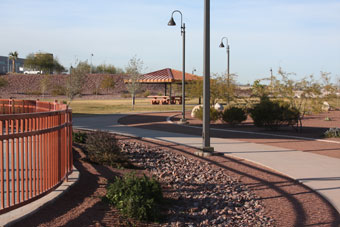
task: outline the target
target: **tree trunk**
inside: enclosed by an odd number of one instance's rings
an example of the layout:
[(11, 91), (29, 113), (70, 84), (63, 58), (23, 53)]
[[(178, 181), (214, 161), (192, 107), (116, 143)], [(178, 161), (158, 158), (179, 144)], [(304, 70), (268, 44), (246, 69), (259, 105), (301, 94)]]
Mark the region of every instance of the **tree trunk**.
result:
[(134, 110), (135, 100), (135, 95), (133, 92), (132, 97), (132, 110)]
[(15, 73), (15, 61), (16, 60), (12, 59), (12, 65), (13, 69), (12, 67), (12, 72)]

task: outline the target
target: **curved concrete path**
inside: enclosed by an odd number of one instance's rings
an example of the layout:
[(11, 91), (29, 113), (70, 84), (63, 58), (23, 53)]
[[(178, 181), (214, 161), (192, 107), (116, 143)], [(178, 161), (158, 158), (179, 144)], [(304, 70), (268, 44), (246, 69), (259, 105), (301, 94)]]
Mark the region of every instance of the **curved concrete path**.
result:
[[(231, 139), (211, 138), (211, 145), (216, 151), (255, 162), (278, 171), (299, 181), (313, 189), (322, 195), (331, 202), (340, 214), (340, 159), (333, 158), (325, 156), (294, 150), (265, 145), (239, 141)], [(118, 119), (126, 115), (116, 114), (118, 115), (102, 115), (73, 118), (73, 124), (75, 128), (105, 130), (117, 133), (172, 142), (195, 147), (202, 147), (202, 138), (198, 136), (160, 131), (142, 129), (118, 124)], [(188, 126), (179, 126), (183, 128)]]

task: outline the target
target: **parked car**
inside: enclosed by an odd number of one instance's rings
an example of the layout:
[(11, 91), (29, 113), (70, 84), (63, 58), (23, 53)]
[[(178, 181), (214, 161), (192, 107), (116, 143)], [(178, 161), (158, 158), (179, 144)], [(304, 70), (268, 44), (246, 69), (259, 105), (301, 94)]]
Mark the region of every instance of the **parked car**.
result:
[(42, 74), (42, 71), (24, 71), (24, 74)]

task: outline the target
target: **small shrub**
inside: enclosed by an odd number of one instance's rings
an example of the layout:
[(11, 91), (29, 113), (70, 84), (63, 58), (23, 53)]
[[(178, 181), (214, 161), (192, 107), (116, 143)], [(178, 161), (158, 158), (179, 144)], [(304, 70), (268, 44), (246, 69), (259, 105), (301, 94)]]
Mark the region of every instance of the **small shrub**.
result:
[(92, 133), (88, 134), (86, 141), (86, 147), (88, 159), (92, 162), (103, 165), (108, 165), (117, 168), (132, 168), (133, 166), (124, 155), (120, 152), (120, 148), (114, 135), (107, 132), (97, 131)]
[(295, 125), (298, 121), (300, 113), (296, 108), (291, 108), (288, 104), (282, 103), (275, 101), (271, 101), (267, 98), (264, 98), (250, 110), (250, 115), (254, 122), (255, 126), (269, 128), (273, 130), (279, 129), (278, 128), (283, 125)]
[(92, 90), (92, 95), (101, 95), (100, 90), (101, 89), (96, 89), (96, 88)]
[(41, 91), (35, 90), (26, 90), (25, 94), (27, 95), (38, 96), (42, 95)]
[(340, 129), (338, 128), (331, 128), (325, 132), (324, 135), (326, 138), (340, 138)]
[(145, 98), (149, 96), (150, 95), (150, 91), (148, 90), (147, 90), (143, 93), (143, 97), (145, 97)]
[(81, 132), (72, 132), (72, 141), (78, 143), (83, 143), (83, 145), (86, 141), (87, 137), (87, 133), (83, 132), (85, 133)]
[(9, 84), (8, 83), (7, 79), (1, 76), (0, 79), (0, 87), (5, 87)]
[(132, 218), (139, 219), (137, 220), (155, 221), (159, 220), (160, 216), (160, 205), (163, 199), (162, 191), (160, 184), (157, 180), (153, 178), (151, 179), (145, 176), (141, 177), (142, 178), (137, 177), (132, 173), (125, 175), (122, 179), (116, 176), (114, 183), (110, 184), (107, 191), (106, 197), (111, 204), (112, 204), (124, 214)]
[(130, 98), (132, 96), (130, 94), (126, 94), (122, 93), (121, 96), (123, 98)]
[(245, 111), (241, 108), (237, 107), (231, 107), (223, 111), (222, 115), (222, 119), (223, 121), (228, 123), (232, 125), (238, 124), (247, 119), (247, 115)]
[[(220, 112), (214, 108), (212, 107), (210, 107), (210, 121), (213, 122), (217, 121), (220, 117)], [(194, 113), (194, 117), (199, 119), (202, 120), (203, 120), (203, 107), (199, 107)]]
[(59, 96), (66, 95), (66, 88), (64, 86), (60, 85), (56, 85), (52, 88), (51, 95), (54, 96)]

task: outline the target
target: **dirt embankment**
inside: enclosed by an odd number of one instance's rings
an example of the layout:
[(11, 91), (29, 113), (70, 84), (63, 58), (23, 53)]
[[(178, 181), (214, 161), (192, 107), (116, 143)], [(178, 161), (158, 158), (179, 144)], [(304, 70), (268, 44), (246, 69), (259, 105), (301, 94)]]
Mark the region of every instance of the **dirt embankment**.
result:
[[(17, 98), (41, 96), (42, 94), (42, 80), (46, 75), (36, 75), (14, 74), (0, 76), (4, 78), (8, 81), (7, 86), (0, 88), (0, 94), (1, 98), (8, 98), (10, 97)], [(96, 90), (100, 95), (108, 95), (113, 96), (120, 97), (124, 94), (129, 94), (124, 83), (124, 78), (127, 76), (123, 74), (87, 74), (82, 91), (82, 94), (86, 96), (96, 94)], [(47, 84), (46, 91), (43, 93), (48, 97), (52, 97), (50, 96), (57, 93), (61, 93), (66, 89), (67, 78), (71, 75), (50, 75), (49, 80)], [(141, 93), (148, 90), (153, 94), (164, 93), (164, 85), (150, 84), (146, 84), (141, 86)], [(108, 76), (112, 77), (115, 82), (115, 86), (114, 89), (110, 89), (108, 90), (101, 87), (102, 80)]]

